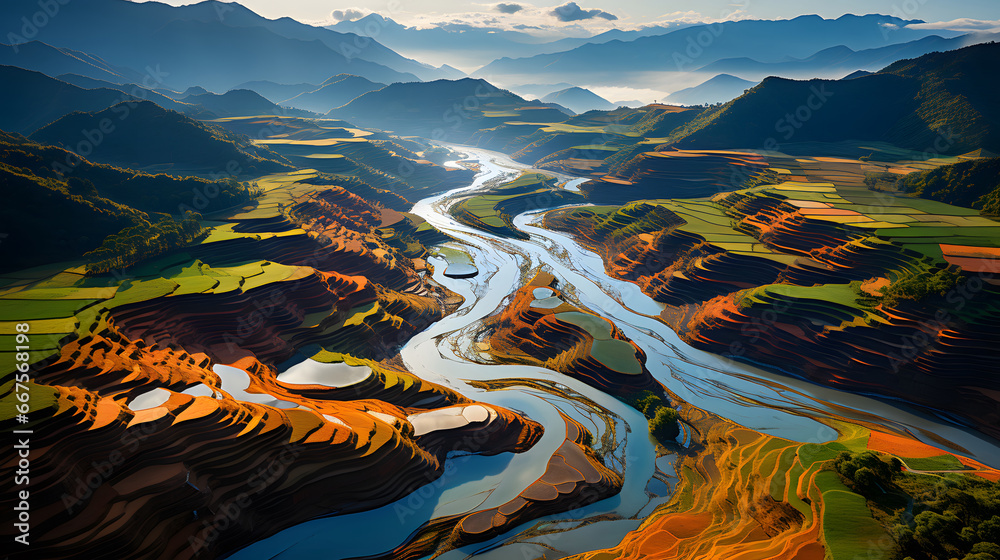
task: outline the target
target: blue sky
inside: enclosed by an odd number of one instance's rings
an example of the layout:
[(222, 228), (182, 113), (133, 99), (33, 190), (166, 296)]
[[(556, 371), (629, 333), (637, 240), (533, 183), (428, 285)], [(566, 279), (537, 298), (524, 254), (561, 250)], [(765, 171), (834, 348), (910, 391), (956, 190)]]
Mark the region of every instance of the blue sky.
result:
[[(242, 0), (242, 4), (268, 18), (288, 16), (304, 22), (326, 24), (336, 22), (332, 12), (339, 10), (341, 16), (376, 12), (408, 25), (432, 26), (440, 22), (461, 22), (481, 26), (492, 20), (500, 27), (525, 24), (563, 30), (569, 34), (582, 34), (604, 30), (613, 27), (628, 28), (660, 22), (681, 21), (715, 21), (729, 19), (783, 19), (814, 13), (831, 19), (847, 13), (880, 13), (930, 22), (941, 22), (961, 19), (986, 20), (1000, 23), (1000, 0), (700, 0), (696, 2), (676, 0), (577, 0), (576, 5), (566, 8), (567, 0), (520, 2), (516, 0), (476, 3), (463, 0), (345, 0), (341, 2), (326, 0)], [(164, 0), (172, 5), (191, 4), (193, 0)], [(565, 6), (559, 13), (555, 13), (558, 6)]]

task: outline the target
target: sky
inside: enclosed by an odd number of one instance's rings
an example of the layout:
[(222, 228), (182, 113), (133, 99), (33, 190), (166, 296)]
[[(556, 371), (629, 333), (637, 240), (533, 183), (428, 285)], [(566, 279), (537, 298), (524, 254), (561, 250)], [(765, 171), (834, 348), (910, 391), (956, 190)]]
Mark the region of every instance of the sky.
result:
[[(833, 19), (845, 13), (865, 14), (878, 13), (929, 22), (944, 22), (958, 19), (987, 20), (1000, 24), (1000, 0), (701, 0), (694, 2), (687, 0), (579, 0), (575, 2), (535, 0), (529, 3), (516, 0), (478, 3), (463, 0), (240, 0), (241, 4), (268, 18), (287, 16), (310, 24), (331, 24), (340, 19), (354, 19), (374, 11), (405, 25), (429, 27), (442, 23), (462, 23), (526, 29), (530, 26), (565, 30), (568, 35), (584, 35), (613, 28), (627, 29), (664, 22), (702, 22), (741, 19), (786, 19), (805, 14), (814, 14)], [(159, 0), (172, 5), (192, 4), (194, 0)]]

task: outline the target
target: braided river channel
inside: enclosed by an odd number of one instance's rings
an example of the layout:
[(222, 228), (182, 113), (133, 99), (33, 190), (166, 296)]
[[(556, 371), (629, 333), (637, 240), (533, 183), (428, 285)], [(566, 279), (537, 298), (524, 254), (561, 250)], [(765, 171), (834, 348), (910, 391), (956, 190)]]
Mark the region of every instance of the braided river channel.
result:
[[(680, 399), (754, 430), (800, 442), (825, 442), (837, 438), (837, 432), (817, 419), (834, 416), (860, 419), (911, 433), (923, 441), (940, 446), (942, 438), (964, 448), (969, 456), (994, 467), (1000, 466), (1000, 448), (993, 441), (947, 419), (897, 403), (827, 388), (787, 375), (772, 373), (688, 346), (657, 317), (662, 308), (634, 284), (608, 277), (601, 258), (566, 236), (537, 226), (546, 207), (516, 215), (514, 225), (531, 236), (527, 241), (503, 238), (458, 223), (447, 210), (461, 197), (514, 177), (527, 167), (502, 154), (463, 146), (451, 146), (480, 167), (473, 184), (416, 202), (412, 211), (456, 240), (445, 245), (469, 254), (480, 274), (467, 280), (444, 277), (447, 262), (435, 256), (429, 259), (435, 266), (434, 280), (466, 298), (460, 309), (409, 340), (401, 350), (403, 361), (417, 377), (451, 387), (475, 400), (518, 410), (545, 427), (544, 437), (526, 453), (480, 456), (468, 454), (449, 456), (443, 475), (396, 502), (366, 512), (320, 518), (296, 525), (234, 553), (230, 559), (259, 559), (388, 557), (430, 519), (495, 507), (511, 499), (542, 475), (549, 459), (566, 437), (559, 411), (583, 423), (593, 434), (607, 466), (621, 474), (625, 484), (618, 495), (572, 510), (530, 521), (492, 540), (445, 552), (443, 560), (558, 557), (616, 545), (658, 506), (672, 498), (675, 455), (658, 456), (643, 415), (626, 404), (573, 378), (537, 366), (495, 365), (477, 351), (481, 321), (505, 305), (510, 295), (541, 270), (553, 273), (567, 300), (609, 319), (646, 352), (649, 372)], [(583, 180), (546, 171), (572, 190)]]

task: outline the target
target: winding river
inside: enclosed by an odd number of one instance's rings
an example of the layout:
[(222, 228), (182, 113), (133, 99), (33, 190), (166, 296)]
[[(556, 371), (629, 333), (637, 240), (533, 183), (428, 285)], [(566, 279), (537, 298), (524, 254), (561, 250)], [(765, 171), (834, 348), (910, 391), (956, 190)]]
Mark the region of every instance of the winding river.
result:
[[(634, 285), (607, 276), (601, 259), (566, 236), (535, 226), (543, 209), (518, 215), (514, 223), (531, 237), (525, 241), (500, 238), (456, 222), (447, 212), (458, 197), (527, 168), (500, 153), (453, 145), (481, 166), (473, 184), (419, 201), (412, 211), (457, 240), (448, 244), (468, 253), (481, 273), (473, 279), (444, 278), (445, 260), (432, 257), (436, 281), (466, 298), (460, 309), (411, 339), (402, 350), (403, 360), (416, 376), (451, 387), (476, 400), (521, 411), (547, 428), (541, 440), (526, 453), (488, 457), (465, 455), (449, 458), (444, 475), (399, 501), (370, 511), (307, 521), (233, 553), (231, 559), (300, 558), (353, 558), (383, 554), (404, 543), (428, 519), (496, 506), (511, 499), (543, 473), (549, 458), (566, 436), (559, 411), (582, 421), (604, 446), (606, 464), (623, 475), (624, 487), (618, 495), (579, 509), (529, 522), (495, 539), (446, 553), (441, 558), (455, 560), (473, 556), (484, 559), (558, 557), (615, 545), (658, 505), (670, 499), (673, 456), (657, 458), (647, 432), (646, 419), (631, 407), (572, 378), (535, 366), (488, 365), (476, 359), (474, 336), (482, 319), (496, 311), (506, 299), (541, 267), (555, 275), (567, 298), (613, 321), (648, 354), (648, 370), (671, 391), (692, 404), (756, 430), (797, 441), (822, 442), (836, 438), (836, 432), (816, 419), (828, 414), (865, 420), (908, 431), (923, 441), (939, 445), (927, 436), (931, 433), (962, 446), (972, 458), (1000, 467), (1000, 446), (975, 432), (907, 406), (827, 388), (792, 377), (775, 374), (689, 347), (655, 317), (662, 308)], [(505, 390), (483, 390), (469, 382), (501, 379), (542, 381), (542, 386), (513, 383)], [(566, 188), (573, 189), (582, 180), (556, 174)], [(600, 519), (583, 527), (583, 521)]]

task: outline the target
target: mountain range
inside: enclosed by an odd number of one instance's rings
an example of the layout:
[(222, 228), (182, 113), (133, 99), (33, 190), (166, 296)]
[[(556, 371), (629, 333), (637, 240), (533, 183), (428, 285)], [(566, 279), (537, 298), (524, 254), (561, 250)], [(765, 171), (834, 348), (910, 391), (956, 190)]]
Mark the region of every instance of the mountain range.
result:
[(686, 105), (710, 104), (729, 101), (739, 96), (758, 83), (727, 74), (719, 74), (696, 86), (679, 90), (670, 94), (664, 101), (668, 103)]
[(779, 76), (789, 78), (838, 77), (859, 70), (876, 71), (898, 60), (918, 57), (931, 52), (952, 50), (994, 38), (991, 36), (963, 35), (947, 39), (933, 34), (915, 41), (856, 51), (844, 45), (840, 45), (824, 49), (806, 58), (772, 62), (761, 62), (746, 57), (722, 59), (703, 66), (698, 71), (711, 74), (720, 73), (736, 74), (745, 78), (758, 81), (768, 76)]
[[(835, 19), (827, 19), (814, 15), (807, 15), (788, 20), (745, 20), (692, 26), (659, 35), (637, 38), (628, 42), (615, 40), (600, 44), (586, 44), (566, 51), (521, 58), (502, 57), (473, 72), (471, 76), (484, 77), (503, 83), (531, 82), (538, 68), (545, 68), (545, 75), (553, 79), (580, 83), (618, 85), (625, 79), (634, 84), (661, 84), (655, 76), (643, 76), (652, 73), (688, 73), (722, 59), (744, 57), (763, 62), (780, 62), (795, 58), (806, 58), (824, 49), (842, 45), (854, 50), (872, 49), (886, 46), (889, 38), (896, 43), (912, 41), (936, 34), (943, 35), (941, 30), (912, 29), (908, 24), (917, 22), (878, 14), (858, 16), (848, 14)], [(897, 30), (887, 36), (886, 26), (893, 26)], [(942, 32), (950, 38), (962, 34), (957, 32)]]
[(849, 140), (884, 141), (900, 147), (932, 154), (959, 154), (978, 149), (1000, 152), (1000, 114), (994, 101), (996, 88), (1000, 83), (1000, 43), (987, 43), (896, 62), (874, 74), (841, 80), (813, 80), (801, 81), (771, 77), (720, 108), (706, 111), (685, 128), (674, 132), (670, 143), (683, 148), (758, 148), (780, 150), (789, 143), (834, 142)]
[[(236, 3), (224, 3), (211, 0), (179, 7), (153, 2), (136, 3), (123, 0), (92, 0), (62, 4), (58, 17), (53, 17), (30, 38), (61, 48), (79, 50), (100, 58), (110, 65), (130, 68), (147, 77), (146, 82), (156, 82), (175, 89), (197, 85), (222, 92), (246, 81), (267, 79), (281, 83), (318, 83), (332, 75), (345, 72), (384, 82), (435, 79), (449, 73), (401, 56), (373, 40), (300, 23), (289, 18), (269, 20)], [(0, 20), (19, 21), (23, 14), (36, 12), (38, 3), (28, 0), (9, 0), (0, 4)], [(146, 83), (132, 75), (127, 80)]]
[(362, 77), (346, 74), (340, 74), (327, 79), (315, 89), (292, 96), (280, 102), (281, 105), (321, 113), (325, 113), (334, 108), (345, 104), (365, 93), (383, 88), (386, 84), (374, 82)]
[(67, 148), (87, 157), (90, 161), (143, 170), (168, 171), (175, 173), (179, 169), (188, 174), (210, 174), (214, 172), (229, 175), (227, 168), (233, 161), (243, 173), (260, 174), (290, 169), (290, 163), (281, 156), (254, 144), (248, 138), (211, 125), (195, 121), (177, 112), (165, 109), (150, 101), (141, 101), (133, 103), (125, 102), (97, 112), (73, 112), (37, 130), (28, 137), (33, 141)]
[(553, 92), (541, 98), (541, 101), (547, 103), (556, 103), (577, 113), (583, 113), (592, 110), (610, 110), (615, 108), (614, 104), (590, 91), (590, 90), (574, 86)]
[(326, 28), (340, 32), (371, 37), (390, 48), (409, 56), (443, 65), (456, 65), (470, 70), (481, 67), (495, 59), (497, 53), (503, 53), (507, 56), (524, 57), (565, 51), (590, 43), (605, 43), (611, 41), (630, 41), (640, 37), (663, 34), (689, 25), (681, 22), (642, 27), (634, 30), (613, 29), (588, 37), (570, 37), (547, 41), (525, 31), (512, 30), (490, 27), (479, 27), (457, 23), (449, 23), (427, 28), (403, 25), (376, 12), (352, 21), (342, 21)]
[(419, 135), (438, 140), (459, 142), (480, 129), (498, 125), (513, 118), (521, 118), (534, 122), (560, 122), (568, 116), (554, 106), (538, 101), (527, 101), (513, 93), (496, 87), (485, 80), (466, 78), (459, 80), (444, 80), (416, 83), (397, 83), (362, 95), (343, 106), (331, 110), (326, 116), (347, 120), (360, 126), (377, 128), (401, 134)]

